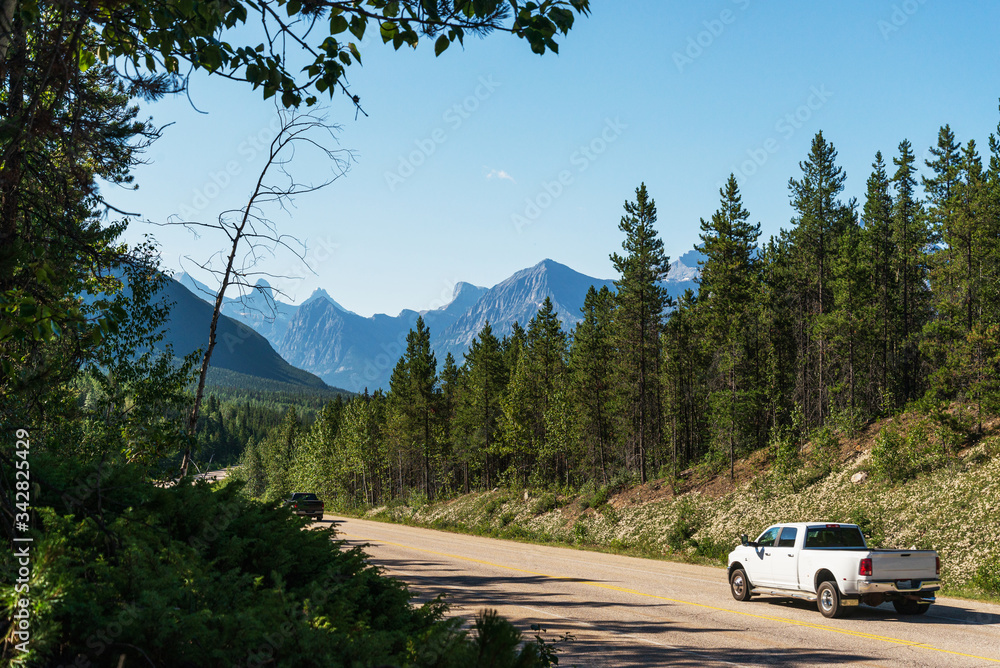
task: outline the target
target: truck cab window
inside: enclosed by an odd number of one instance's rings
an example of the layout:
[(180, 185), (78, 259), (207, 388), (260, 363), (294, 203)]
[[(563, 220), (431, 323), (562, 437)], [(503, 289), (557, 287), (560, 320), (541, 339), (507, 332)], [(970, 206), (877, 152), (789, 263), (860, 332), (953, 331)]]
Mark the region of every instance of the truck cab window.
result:
[(758, 546), (763, 547), (770, 547), (774, 546), (780, 527), (772, 527), (763, 533), (757, 540)]
[(793, 527), (783, 527), (780, 537), (777, 543), (777, 547), (784, 547), (793, 548), (795, 545), (795, 541), (797, 533), (797, 529)]

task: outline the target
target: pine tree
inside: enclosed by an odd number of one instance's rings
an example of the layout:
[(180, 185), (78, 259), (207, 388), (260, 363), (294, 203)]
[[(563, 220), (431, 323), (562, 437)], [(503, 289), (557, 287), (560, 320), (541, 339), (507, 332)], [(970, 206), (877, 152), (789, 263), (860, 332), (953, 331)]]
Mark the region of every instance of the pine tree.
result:
[(408, 334), (406, 351), (397, 364), (390, 379), (391, 410), (394, 436), (402, 458), (419, 460), (407, 462), (419, 472), (417, 482), (429, 500), (434, 496), (433, 466), (438, 460), (438, 452), (436, 415), (440, 398), (437, 388), (436, 358), (430, 346), (430, 331), (425, 325), (422, 317), (418, 316), (415, 326)]
[(870, 306), (861, 306), (868, 312), (864, 318), (871, 326), (871, 330), (876, 339), (869, 375), (874, 384), (869, 402), (871, 408), (877, 411), (885, 407), (895, 407), (896, 374), (895, 363), (898, 282), (892, 268), (897, 256), (897, 249), (893, 237), (893, 201), (889, 191), (890, 186), (883, 157), (879, 150), (873, 165), (873, 171), (867, 181), (866, 197), (862, 215), (864, 226), (862, 234), (863, 261), (868, 271), (868, 280), (872, 290), (873, 301)]
[(621, 278), (616, 281), (615, 318), (616, 366), (621, 422), (619, 433), (626, 446), (627, 464), (639, 474), (641, 483), (646, 483), (648, 458), (659, 445), (661, 436), (660, 413), (660, 338), (665, 310), (670, 306), (669, 296), (661, 284), (669, 270), (669, 262), (656, 229), (656, 207), (643, 182), (636, 190), (636, 201), (627, 203), (618, 228), (626, 235), (621, 245), (626, 254), (612, 253), (611, 259)]
[(499, 439), (498, 426), (501, 415), (501, 399), (508, 383), (508, 378), (501, 344), (494, 335), (488, 320), (465, 354), (464, 370), (456, 413), (456, 439), (460, 439), (456, 452), (463, 470), (463, 486), (466, 492), (470, 491), (471, 478), (481, 474), (484, 486), (489, 487), (494, 483), (495, 445)]
[(575, 406), (589, 466), (590, 480), (597, 480), (599, 471), (603, 484), (609, 484), (609, 468), (616, 465), (610, 460), (612, 440), (612, 382), (614, 345), (612, 327), (614, 296), (605, 285), (598, 291), (591, 285), (586, 294), (582, 311), (583, 318), (573, 330), (570, 364), (572, 383), (572, 400)]
[[(567, 363), (567, 338), (554, 310), (550, 297), (546, 296), (541, 307), (529, 323), (527, 334), (527, 367), (533, 401), (529, 404), (531, 411), (533, 454), (542, 468), (538, 471), (540, 476), (549, 480), (557, 480), (565, 475), (567, 464), (567, 453), (555, 447), (548, 433), (546, 415), (550, 413), (558, 391), (564, 392)], [(562, 415), (557, 420), (564, 422)]]
[(915, 197), (916, 175), (915, 158), (909, 141), (905, 140), (898, 145), (899, 157), (892, 160), (898, 168), (892, 178), (895, 195), (892, 218), (895, 252), (892, 263), (900, 301), (894, 330), (898, 348), (897, 359), (899, 394), (896, 399), (896, 408), (911, 400), (917, 398), (921, 386), (919, 352), (917, 338), (930, 316), (930, 295), (928, 285), (928, 268), (927, 247), (934, 242), (923, 207)]
[(744, 207), (735, 176), (731, 174), (725, 186), (720, 189), (720, 206), (710, 220), (700, 219), (701, 245), (695, 248), (707, 257), (701, 264), (698, 313), (705, 327), (703, 339), (708, 354), (713, 356), (714, 380), (709, 399), (714, 417), (716, 437), (727, 444), (732, 480), (738, 443), (747, 443), (753, 438), (746, 418), (755, 410), (748, 404), (746, 391), (752, 371), (751, 358), (756, 347), (752, 339), (754, 312), (754, 298), (759, 284), (755, 257), (761, 225), (748, 223), (749, 213)]
[(928, 199), (928, 211), (933, 239), (937, 247), (930, 258), (929, 278), (933, 301), (933, 317), (924, 326), (920, 350), (928, 360), (931, 370), (929, 378), (929, 396), (940, 401), (953, 399), (961, 389), (965, 354), (964, 341), (969, 330), (965, 305), (967, 290), (969, 244), (968, 229), (970, 222), (964, 214), (967, 191), (962, 179), (967, 165), (962, 148), (947, 124), (940, 129), (936, 146), (929, 149), (933, 159), (925, 162), (934, 174), (922, 180)]
[(698, 296), (689, 288), (678, 300), (676, 307), (667, 318), (662, 339), (663, 358), (662, 362), (663, 406), (669, 429), (673, 475), (679, 475), (680, 468), (707, 453), (706, 445), (710, 436), (708, 421), (708, 390), (705, 378), (710, 361), (706, 356), (706, 347), (703, 343), (697, 321)]
[(840, 241), (854, 218), (852, 207), (841, 202), (837, 196), (843, 191), (846, 177), (842, 169), (836, 165), (837, 151), (819, 132), (813, 139), (808, 159), (799, 163), (803, 175), (799, 180), (789, 179), (791, 202), (797, 213), (792, 220), (793, 227), (791, 232), (793, 265), (798, 284), (796, 290), (799, 303), (799, 385), (799, 397), (806, 412), (807, 424), (817, 426), (823, 423), (828, 405), (828, 386), (832, 362), (828, 349), (828, 337), (824, 330), (826, 316), (834, 307), (831, 281)]

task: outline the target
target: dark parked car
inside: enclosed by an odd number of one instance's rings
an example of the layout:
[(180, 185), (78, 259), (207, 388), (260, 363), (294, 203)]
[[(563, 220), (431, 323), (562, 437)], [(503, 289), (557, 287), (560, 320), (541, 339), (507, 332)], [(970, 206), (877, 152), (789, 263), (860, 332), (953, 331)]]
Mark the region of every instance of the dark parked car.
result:
[(289, 506), (295, 514), (309, 516), (316, 520), (321, 520), (324, 513), (324, 502), (318, 498), (315, 493), (295, 492), (290, 498), (285, 501), (285, 505)]

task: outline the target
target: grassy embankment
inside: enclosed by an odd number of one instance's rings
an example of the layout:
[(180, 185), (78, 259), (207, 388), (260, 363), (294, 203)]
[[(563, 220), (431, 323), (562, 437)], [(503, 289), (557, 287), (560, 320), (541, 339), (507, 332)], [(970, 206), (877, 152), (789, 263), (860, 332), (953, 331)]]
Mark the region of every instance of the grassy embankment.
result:
[(573, 492), (498, 489), (428, 504), (418, 500), (367, 510), (362, 517), (531, 542), (559, 544), (649, 557), (721, 565), (742, 532), (753, 536), (774, 522), (825, 520), (859, 523), (876, 547), (931, 548), (940, 551), (945, 595), (991, 600), (1000, 600), (1000, 420), (957, 431), (954, 416), (940, 415), (936, 418), (910, 415), (870, 425), (849, 439), (827, 431), (802, 447), (782, 447), (760, 452), (739, 463), (734, 486), (726, 475), (691, 469), (676, 479), (653, 480), (645, 486), (588, 488)]

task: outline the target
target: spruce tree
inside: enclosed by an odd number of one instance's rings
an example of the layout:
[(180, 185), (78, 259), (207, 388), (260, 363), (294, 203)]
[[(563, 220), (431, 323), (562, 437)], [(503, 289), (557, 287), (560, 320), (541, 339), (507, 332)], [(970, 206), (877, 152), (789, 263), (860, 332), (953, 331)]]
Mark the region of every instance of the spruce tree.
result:
[(897, 361), (899, 395), (896, 399), (896, 408), (917, 397), (921, 386), (918, 337), (930, 315), (930, 294), (928, 284), (928, 246), (934, 242), (934, 236), (929, 228), (927, 215), (915, 194), (916, 178), (915, 158), (909, 141), (905, 140), (898, 145), (899, 157), (892, 160), (897, 169), (892, 179), (895, 194), (892, 217), (893, 237), (895, 252), (892, 264), (899, 297), (899, 303), (895, 329), (898, 352)]
[(894, 390), (889, 384), (896, 381), (894, 365), (896, 346), (895, 326), (897, 314), (898, 292), (893, 266), (897, 253), (893, 237), (893, 201), (889, 190), (890, 186), (882, 154), (879, 150), (872, 166), (873, 170), (867, 181), (866, 196), (862, 214), (864, 226), (862, 236), (863, 258), (872, 290), (873, 302), (865, 320), (869, 321), (875, 340), (875, 350), (869, 374), (874, 384), (870, 407), (876, 410), (895, 405)]
[(806, 411), (807, 424), (817, 426), (823, 422), (828, 408), (828, 386), (832, 362), (828, 350), (829, 344), (824, 321), (834, 305), (831, 282), (840, 241), (854, 218), (852, 208), (837, 197), (843, 191), (846, 175), (836, 163), (837, 151), (819, 132), (814, 138), (807, 159), (799, 164), (802, 174), (800, 179), (790, 179), (789, 184), (792, 205), (796, 211), (791, 232), (793, 269), (796, 275), (799, 318), (799, 399)]
[(697, 320), (698, 296), (689, 288), (678, 300), (676, 307), (670, 314), (666, 321), (662, 338), (662, 366), (663, 404), (671, 448), (671, 460), (674, 477), (678, 476), (681, 467), (707, 454), (707, 444), (710, 433), (708, 421), (708, 390), (705, 380), (706, 370), (710, 365)]
[(508, 378), (500, 342), (495, 336), (488, 321), (472, 343), (465, 355), (461, 387), (456, 412), (456, 432), (461, 444), (456, 453), (462, 466), (463, 486), (466, 492), (470, 491), (471, 479), (480, 475), (484, 486), (489, 487), (494, 483), (495, 451), (501, 413), (501, 398), (507, 386)]
[(748, 404), (746, 391), (752, 376), (751, 358), (756, 347), (752, 339), (755, 295), (758, 291), (759, 283), (755, 257), (761, 225), (748, 223), (749, 213), (744, 207), (735, 176), (731, 174), (725, 186), (720, 189), (720, 207), (709, 220), (700, 219), (701, 245), (695, 248), (707, 257), (701, 264), (699, 311), (704, 329), (703, 339), (707, 352), (713, 359), (714, 380), (710, 398), (716, 437), (725, 443), (729, 456), (731, 480), (734, 476), (737, 443), (748, 443), (752, 437), (747, 421), (739, 416), (749, 417), (754, 408)]
[(611, 408), (613, 360), (614, 346), (612, 328), (614, 296), (605, 285), (598, 291), (590, 285), (581, 310), (583, 319), (574, 327), (570, 355), (572, 399), (577, 411), (577, 418), (580, 425), (583, 449), (586, 450), (591, 479), (596, 481), (600, 470), (600, 478), (606, 486), (609, 480), (609, 468), (615, 465), (610, 461), (612, 432), (612, 413)]
[(669, 296), (661, 283), (669, 272), (669, 262), (655, 226), (657, 220), (655, 201), (649, 197), (644, 182), (636, 190), (636, 201), (624, 203), (625, 212), (618, 226), (625, 235), (622, 245), (624, 256), (614, 252), (610, 257), (621, 278), (615, 281), (616, 290), (615, 311), (616, 370), (621, 422), (619, 433), (625, 444), (628, 455), (627, 464), (639, 475), (641, 483), (646, 483), (649, 454), (659, 445), (661, 436), (660, 411), (660, 338), (665, 310), (670, 306)]
[(415, 326), (406, 337), (407, 346), (390, 379), (391, 408), (396, 442), (405, 457), (419, 460), (410, 462), (419, 473), (417, 482), (429, 499), (434, 497), (433, 465), (439, 461), (438, 452), (436, 416), (440, 397), (437, 387), (436, 358), (430, 346), (430, 331), (425, 325), (422, 317), (418, 316)]
[(530, 405), (531, 409), (533, 455), (541, 466), (540, 477), (555, 481), (564, 476), (567, 463), (567, 453), (556, 448), (549, 436), (546, 415), (553, 405), (558, 390), (564, 389), (567, 369), (567, 338), (558, 319), (550, 298), (546, 296), (541, 307), (529, 323), (527, 334), (527, 354), (529, 378), (533, 400)]

